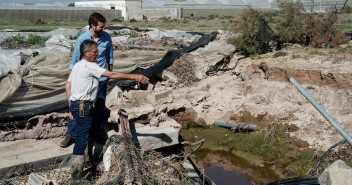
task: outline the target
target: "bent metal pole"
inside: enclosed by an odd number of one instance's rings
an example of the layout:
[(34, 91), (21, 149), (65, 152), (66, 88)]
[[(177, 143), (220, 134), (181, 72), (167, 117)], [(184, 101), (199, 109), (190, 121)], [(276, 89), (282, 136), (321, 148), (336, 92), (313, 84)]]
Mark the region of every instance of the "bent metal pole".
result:
[(317, 109), (320, 113), (335, 129), (352, 145), (352, 139), (345, 131), (330, 115), (314, 100), (305, 90), (292, 76), (289, 80), (298, 90), (313, 106)]

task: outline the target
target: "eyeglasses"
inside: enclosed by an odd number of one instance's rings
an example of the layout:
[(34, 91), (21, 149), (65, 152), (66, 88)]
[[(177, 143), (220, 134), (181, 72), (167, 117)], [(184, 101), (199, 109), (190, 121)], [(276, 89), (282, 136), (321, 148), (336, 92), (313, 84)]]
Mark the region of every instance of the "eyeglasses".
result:
[(99, 52), (97, 51), (87, 51), (95, 54), (99, 54)]

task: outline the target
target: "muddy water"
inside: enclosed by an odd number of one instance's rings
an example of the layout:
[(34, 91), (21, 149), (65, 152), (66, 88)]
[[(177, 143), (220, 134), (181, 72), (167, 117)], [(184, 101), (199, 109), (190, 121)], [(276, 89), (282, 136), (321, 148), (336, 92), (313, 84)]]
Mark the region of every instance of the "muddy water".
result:
[(264, 164), (254, 164), (257, 162), (250, 161), (236, 155), (232, 152), (226, 151), (214, 151), (207, 149), (202, 149), (202, 148), (198, 150), (197, 149), (196, 153), (203, 163), (205, 169), (205, 173), (218, 185), (225, 185), (230, 184), (237, 185), (251, 185), (255, 184), (258, 185), (267, 183), (281, 178), (272, 170), (270, 165)]

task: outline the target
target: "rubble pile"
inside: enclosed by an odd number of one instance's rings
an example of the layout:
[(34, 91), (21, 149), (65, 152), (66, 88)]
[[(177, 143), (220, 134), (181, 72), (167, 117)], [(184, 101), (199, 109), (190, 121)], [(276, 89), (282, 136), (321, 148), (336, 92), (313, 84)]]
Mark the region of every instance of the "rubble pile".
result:
[(45, 115), (38, 115), (28, 120), (27, 124), (25, 129), (14, 129), (6, 131), (0, 131), (0, 142), (9, 141), (28, 139), (45, 139), (61, 137), (65, 135), (68, 115), (68, 113), (53, 113)]
[(168, 69), (168, 71), (172, 72), (177, 78), (178, 82), (177, 82), (176, 86), (180, 86), (181, 83), (184, 86), (190, 86), (195, 82), (199, 81), (195, 74), (196, 66), (192, 59), (193, 59), (193, 57), (187, 54), (186, 54), (182, 56), (171, 65)]
[(106, 145), (107, 149), (103, 157), (108, 159), (103, 161), (105, 170), (95, 184), (143, 184), (147, 185), (160, 184), (183, 184), (186, 179), (185, 172), (182, 172), (182, 168), (181, 164), (177, 162), (171, 163), (169, 158), (162, 157), (161, 154), (157, 153), (154, 151), (139, 151), (132, 140), (131, 136), (125, 132), (120, 135), (112, 135)]
[(314, 177), (321, 175), (326, 168), (327, 168), (338, 159), (344, 161), (348, 166), (352, 166), (352, 158), (350, 154), (352, 150), (352, 146), (345, 140), (343, 140), (330, 147), (319, 160), (311, 171), (310, 170), (309, 176)]

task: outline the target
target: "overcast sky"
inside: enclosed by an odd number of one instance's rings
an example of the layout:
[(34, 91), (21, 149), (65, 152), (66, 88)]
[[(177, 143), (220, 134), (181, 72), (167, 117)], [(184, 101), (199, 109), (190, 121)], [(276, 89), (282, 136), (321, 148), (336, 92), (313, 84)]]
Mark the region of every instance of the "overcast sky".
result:
[[(71, 2), (75, 2), (71, 0), (16, 0), (16, 4), (29, 3), (46, 3), (61, 2), (66, 2), (64, 3)], [(14, 4), (14, 0), (0, 0), (0, 3), (13, 4)], [(86, 0), (88, 1), (90, 0)]]

